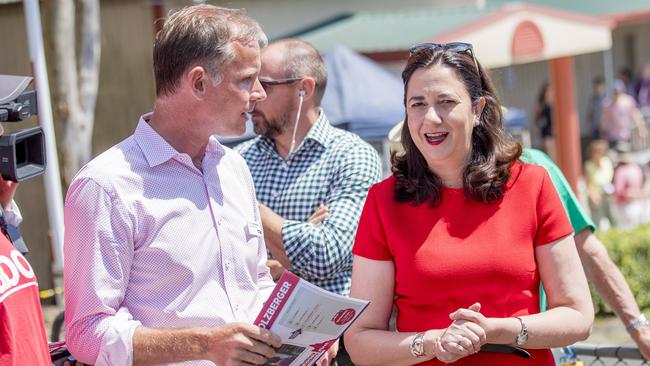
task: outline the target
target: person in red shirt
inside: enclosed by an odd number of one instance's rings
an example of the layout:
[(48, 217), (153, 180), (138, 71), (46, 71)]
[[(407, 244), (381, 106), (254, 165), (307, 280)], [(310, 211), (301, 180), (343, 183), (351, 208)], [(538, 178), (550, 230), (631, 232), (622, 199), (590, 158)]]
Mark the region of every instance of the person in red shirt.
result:
[[(0, 234), (0, 365), (6, 366), (23, 365), (51, 365), (46, 334), (40, 303), (37, 279), (31, 266), (25, 258), (4, 235)], [(15, 183), (6, 181), (0, 178), (0, 203), (5, 212), (16, 210), (13, 198), (16, 187)], [(19, 224), (12, 221), (7, 213), (6, 217), (9, 224)]]
[[(555, 365), (549, 347), (568, 345), (588, 337), (593, 321), (593, 308), (587, 284), (572, 236), (572, 229), (553, 184), (543, 167), (519, 162), (521, 146), (510, 140), (502, 131), (502, 113), (491, 81), (474, 57), (472, 45), (464, 43), (414, 45), (404, 72), (406, 118), (401, 140), (406, 154), (393, 157), (393, 176), (370, 188), (355, 239), (351, 297), (370, 300), (369, 307), (345, 334), (345, 341), (354, 362), (360, 364), (436, 365), (453, 362), (457, 365)], [(508, 352), (487, 352), (487, 343), (527, 348), (533, 357), (526, 360)], [(544, 282), (548, 297), (549, 310), (539, 314), (539, 280)], [(393, 302), (397, 309), (397, 332), (388, 331)], [(514, 347), (500, 347), (513, 352)]]

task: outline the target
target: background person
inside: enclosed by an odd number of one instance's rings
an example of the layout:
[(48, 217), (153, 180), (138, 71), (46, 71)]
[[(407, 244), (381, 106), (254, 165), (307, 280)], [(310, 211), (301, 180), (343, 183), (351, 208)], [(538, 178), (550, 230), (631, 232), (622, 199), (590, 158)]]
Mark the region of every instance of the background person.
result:
[[(571, 344), (588, 336), (593, 318), (593, 311), (586, 282), (572, 238), (570, 224), (547, 174), (541, 167), (517, 162), (522, 148), (508, 140), (502, 130), (502, 114), (490, 80), (479, 68), (469, 44), (454, 43), (445, 45), (422, 45), (414, 48), (404, 71), (406, 122), (402, 137), (406, 155), (393, 159), (394, 175), (371, 189), (364, 207), (355, 243), (351, 296), (371, 300), (370, 306), (346, 334), (346, 343), (354, 360), (361, 364), (437, 364), (456, 361), (460, 365), (491, 364), (519, 365), (522, 361), (511, 354), (477, 353), (484, 343), (516, 344), (530, 349), (533, 356), (527, 364), (554, 365), (549, 347)], [(547, 286), (551, 310), (539, 314), (539, 278)], [(394, 297), (398, 310), (396, 333), (387, 330)]]
[(617, 144), (632, 144), (632, 134), (635, 127), (639, 137), (643, 139), (648, 135), (643, 116), (637, 106), (635, 99), (626, 92), (625, 84), (620, 80), (616, 80), (614, 84), (614, 90), (611, 99), (605, 102), (602, 112), (600, 125), (601, 135), (607, 138), (612, 148), (617, 148)]
[(594, 140), (589, 144), (588, 151), (588, 159), (584, 164), (584, 171), (586, 183), (589, 206), (591, 213), (591, 217), (598, 227), (600, 226), (602, 219), (605, 218), (609, 221), (610, 226), (616, 226), (616, 221), (614, 217), (609, 197), (614, 191), (614, 187), (612, 183), (614, 171), (612, 162), (607, 155), (608, 147), (607, 141), (603, 140)]
[(618, 162), (614, 171), (613, 183), (614, 187), (614, 194), (618, 216), (617, 227), (622, 230), (628, 230), (633, 228), (644, 222), (645, 218), (644, 211), (645, 207), (644, 202), (647, 195), (645, 189), (645, 178), (641, 167), (633, 158), (629, 151), (630, 147), (629, 144), (619, 144), (617, 152)]
[[(308, 281), (331, 292), (347, 295), (350, 287), (352, 264), (351, 250), (358, 221), (368, 189), (381, 178), (381, 162), (375, 150), (355, 134), (333, 127), (328, 120), (325, 112), (320, 106), (327, 82), (326, 66), (318, 51), (309, 44), (298, 40), (288, 39), (272, 43), (262, 51), (260, 81), (266, 89), (267, 99), (256, 104), (251, 116), (255, 130), (260, 136), (237, 147), (249, 166), (255, 184), (267, 248), (274, 259), (268, 262), (275, 279), (286, 268)], [(351, 364), (345, 350), (341, 348), (337, 357), (338, 366)]]
[(305, 42), (289, 39), (272, 43), (262, 51), (261, 83), (266, 87), (267, 99), (256, 104), (252, 117), (257, 138), (239, 145), (236, 149), (245, 159), (251, 171), (260, 204), (268, 250), (283, 268), (288, 268), (306, 280), (332, 292), (347, 295), (349, 291), (351, 272), (351, 249), (356, 227), (367, 191), (380, 177), (380, 161), (375, 149), (352, 133), (332, 127), (320, 105), (327, 81), (326, 67), (318, 51)]
[[(51, 363), (48, 348), (48, 344), (39, 297), (38, 282), (32, 267), (22, 254), (16, 249), (9, 239), (7, 233), (3, 231), (0, 235), (0, 365), (7, 366), (30, 365), (47, 365)], [(18, 226), (22, 220), (20, 212), (13, 199), (18, 183), (3, 180), (0, 176), (0, 203), (4, 222), (11, 225)], [(4, 134), (3, 129), (0, 125), (0, 135)]]
[(207, 5), (198, 5), (179, 10), (170, 16), (156, 37), (153, 53), (156, 94), (155, 112), (142, 115), (133, 135), (98, 156), (80, 170), (68, 190), (65, 205), (64, 271), (66, 339), (69, 350), (81, 362), (99, 365), (162, 364), (207, 365), (264, 364), (282, 342), (278, 336), (252, 324), (274, 286), (266, 264), (266, 252), (252, 179), (244, 161), (238, 154), (220, 144), (213, 135), (234, 136), (244, 133), (247, 114), (266, 95), (258, 80), (260, 47), (266, 45), (266, 37), (256, 22), (240, 11)]
[(566, 179), (557, 165), (547, 156), (543, 152), (533, 149), (524, 149), (521, 160), (542, 166), (547, 170), (561, 199), (575, 233), (575, 243), (587, 278), (599, 294), (619, 318), (645, 358), (650, 360), (650, 326), (638, 306), (631, 290), (619, 268), (614, 264), (602, 242), (593, 234), (597, 227), (582, 208)]
[(650, 63), (646, 63), (642, 69), (641, 76), (638, 83), (636, 90), (636, 97), (638, 104), (639, 108), (650, 108)]
[(534, 116), (534, 121), (540, 130), (544, 149), (551, 158), (555, 158), (555, 143), (553, 129), (554, 129), (553, 118), (553, 89), (550, 83), (546, 81), (541, 85), (536, 102)]
[(593, 79), (592, 87), (593, 86), (592, 94), (590, 99), (587, 112), (588, 136), (589, 139), (594, 140), (601, 139), (600, 130), (600, 125), (603, 106), (606, 99), (606, 87), (604, 78), (602, 76), (598, 76)]

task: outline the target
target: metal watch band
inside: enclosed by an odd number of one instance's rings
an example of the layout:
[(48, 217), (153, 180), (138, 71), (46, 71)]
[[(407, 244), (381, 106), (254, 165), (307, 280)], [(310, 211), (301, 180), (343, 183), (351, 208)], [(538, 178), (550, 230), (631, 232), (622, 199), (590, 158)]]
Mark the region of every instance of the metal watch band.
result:
[(528, 340), (528, 330), (526, 325), (523, 320), (519, 317), (516, 317), (517, 321), (518, 319), (521, 325), (521, 329), (519, 333), (515, 338), (515, 342), (518, 346), (522, 346), (526, 344)]
[(635, 319), (626, 326), (626, 331), (627, 329), (628, 333), (645, 326), (650, 326), (650, 322), (646, 319), (645, 315), (642, 313)]
[(413, 356), (417, 358), (424, 357), (426, 356), (424, 352), (424, 333), (417, 333), (411, 342), (410, 347), (410, 351)]

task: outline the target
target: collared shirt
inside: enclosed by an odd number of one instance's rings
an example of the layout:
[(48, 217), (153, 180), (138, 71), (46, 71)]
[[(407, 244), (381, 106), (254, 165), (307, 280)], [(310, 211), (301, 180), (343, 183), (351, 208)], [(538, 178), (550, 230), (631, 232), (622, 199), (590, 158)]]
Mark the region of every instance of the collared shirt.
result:
[[(381, 165), (378, 155), (374, 149), (354, 134), (331, 126), (322, 110), (319, 118), (295, 152), (285, 160), (276, 151), (274, 142), (267, 137), (259, 136), (236, 147), (248, 164), (252, 174), (258, 199), (286, 220), (282, 227), (282, 236), (286, 252), (293, 265), (292, 271), (306, 280), (329, 291), (348, 295), (351, 279), (352, 257), (351, 250), (358, 222), (368, 189), (381, 178)], [(306, 222), (322, 203), (329, 208), (329, 216), (319, 227)]]
[[(66, 340), (73, 355), (82, 362), (97, 365), (131, 365), (133, 360), (132, 335), (138, 325), (156, 328), (213, 327), (236, 321), (253, 322), (274, 285), (266, 267), (266, 254), (252, 180), (242, 157), (210, 138), (200, 171), (194, 166), (189, 155), (178, 152), (148, 125), (149, 114), (140, 119), (134, 134), (97, 157), (80, 170), (68, 190), (65, 206), (65, 300)], [(206, 360), (182, 365), (214, 365)]]

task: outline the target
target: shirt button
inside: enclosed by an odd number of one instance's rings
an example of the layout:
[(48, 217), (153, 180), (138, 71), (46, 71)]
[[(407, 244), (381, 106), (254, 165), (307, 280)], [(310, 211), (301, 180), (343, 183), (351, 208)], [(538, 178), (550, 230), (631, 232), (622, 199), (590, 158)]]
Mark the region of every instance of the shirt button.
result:
[(276, 198), (280, 195), (280, 192), (276, 190), (272, 191), (272, 195), (275, 199)]
[(228, 261), (225, 262), (225, 268), (227, 272), (230, 268), (230, 262)]

